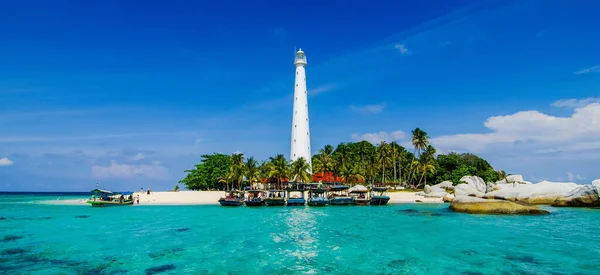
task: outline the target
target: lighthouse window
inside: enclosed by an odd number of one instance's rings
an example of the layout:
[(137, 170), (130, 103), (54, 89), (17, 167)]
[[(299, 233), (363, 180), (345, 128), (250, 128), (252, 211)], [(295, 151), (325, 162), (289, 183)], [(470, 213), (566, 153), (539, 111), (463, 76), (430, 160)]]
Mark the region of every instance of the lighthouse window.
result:
[(298, 87), (298, 84), (296, 84), (296, 87)]
[(295, 129), (297, 126), (298, 125), (294, 125)]

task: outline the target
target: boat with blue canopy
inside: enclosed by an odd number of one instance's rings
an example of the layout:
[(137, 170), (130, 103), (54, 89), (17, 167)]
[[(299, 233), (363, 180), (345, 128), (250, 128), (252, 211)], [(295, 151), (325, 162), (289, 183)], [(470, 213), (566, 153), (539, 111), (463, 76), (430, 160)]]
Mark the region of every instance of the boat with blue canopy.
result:
[(291, 189), (287, 190), (287, 205), (290, 206), (302, 206), (306, 204), (306, 200), (304, 197), (304, 190), (302, 189)]
[(329, 201), (326, 197), (327, 190), (325, 189), (320, 188), (317, 188), (313, 189), (309, 189), (309, 197), (307, 203), (310, 206), (326, 206), (329, 202)]
[(352, 197), (348, 195), (348, 191), (349, 187), (347, 186), (339, 185), (337, 186), (333, 186), (329, 188), (330, 195), (329, 196), (329, 204), (332, 205), (351, 205), (353, 200), (353, 198)]

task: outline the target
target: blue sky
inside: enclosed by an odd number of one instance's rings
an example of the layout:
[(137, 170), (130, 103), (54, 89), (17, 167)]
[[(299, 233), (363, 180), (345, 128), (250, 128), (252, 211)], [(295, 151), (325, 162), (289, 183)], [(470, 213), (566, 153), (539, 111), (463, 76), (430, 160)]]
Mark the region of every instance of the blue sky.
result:
[(318, 1), (94, 1), (11, 1), (0, 5), (0, 190), (87, 191), (98, 182), (105, 188), (136, 190), (140, 188), (171, 189), (198, 160), (201, 154), (215, 152), (231, 153), (238, 151), (263, 159), (278, 153), (289, 154), (294, 69), (293, 60), (295, 46), (306, 51), (312, 145), (314, 151), (328, 144), (357, 140), (409, 142), (406, 133), (418, 126), (426, 130), (439, 152), (472, 152), (485, 157), (495, 168), (522, 175), (529, 181), (549, 180), (588, 183), (600, 176), (600, 40), (596, 12), (600, 7), (596, 1), (524, 1), (376, 1), (332, 1), (325, 5)]

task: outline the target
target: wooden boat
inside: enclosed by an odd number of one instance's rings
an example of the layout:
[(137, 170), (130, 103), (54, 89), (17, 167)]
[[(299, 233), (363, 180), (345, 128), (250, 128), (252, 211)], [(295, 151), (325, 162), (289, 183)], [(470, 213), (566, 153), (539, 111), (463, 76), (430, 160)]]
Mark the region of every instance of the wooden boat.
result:
[(113, 192), (106, 190), (97, 189), (90, 191), (95, 194), (85, 203), (91, 204), (91, 206), (96, 207), (119, 206), (133, 205), (134, 201), (132, 196), (132, 192), (123, 192), (121, 193), (117, 192)]
[(329, 202), (330, 201), (326, 198), (326, 194), (327, 190), (319, 188), (315, 189), (309, 189), (309, 197), (307, 203), (310, 206), (326, 206)]
[(386, 187), (374, 187), (372, 188), (371, 189), (371, 195), (370, 204), (373, 205), (385, 205), (389, 202), (390, 198), (387, 194), (388, 188)]
[(330, 193), (329, 198), (329, 204), (332, 205), (351, 205), (353, 200), (353, 198), (352, 197), (348, 195), (348, 191), (349, 187), (347, 186), (332, 186), (329, 190)]
[(352, 196), (352, 204), (355, 205), (369, 205), (370, 201), (368, 193), (368, 189), (362, 185), (356, 185), (349, 189), (351, 198)]
[(306, 201), (304, 197), (304, 190), (302, 189), (291, 189), (287, 190), (287, 205), (290, 206), (302, 206), (306, 204)]
[(264, 206), (265, 204), (263, 197), (264, 192), (261, 190), (252, 190), (248, 191), (248, 196), (245, 201), (246, 206), (252, 207), (253, 206)]
[(245, 203), (244, 202), (244, 193), (236, 190), (226, 192), (227, 195), (225, 197), (221, 197), (218, 201), (219, 202), (221, 206), (240, 206)]
[(265, 199), (264, 200), (267, 206), (281, 206), (285, 205), (286, 201), (286, 194), (285, 190), (269, 190), (267, 195)]

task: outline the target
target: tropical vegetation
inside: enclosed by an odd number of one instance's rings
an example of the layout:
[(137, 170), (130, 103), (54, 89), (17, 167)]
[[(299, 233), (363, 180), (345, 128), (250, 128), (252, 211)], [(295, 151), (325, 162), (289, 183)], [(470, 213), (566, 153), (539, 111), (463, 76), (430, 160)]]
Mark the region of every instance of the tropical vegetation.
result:
[(457, 184), (464, 175), (481, 176), (486, 182), (499, 180), (507, 176), (504, 171), (497, 171), (485, 160), (473, 154), (463, 153), (438, 154), (434, 146), (430, 144), (428, 134), (419, 127), (412, 131), (410, 148), (406, 148), (394, 141), (389, 143), (383, 141), (375, 145), (367, 141), (341, 143), (336, 146), (326, 145), (311, 158), (312, 168), (307, 159), (301, 158), (289, 163), (283, 154), (278, 154), (260, 163), (252, 157), (246, 158), (241, 152), (230, 155), (215, 153), (211, 155), (201, 155), (201, 162), (186, 172), (186, 177), (180, 181), (188, 190), (226, 189), (241, 188), (258, 183), (270, 183), (280, 188), (286, 181), (299, 182), (311, 182), (320, 177), (325, 184), (342, 181), (348, 183), (359, 183), (388, 186), (402, 186), (408, 188), (421, 188), (428, 184), (434, 184), (447, 180)]

